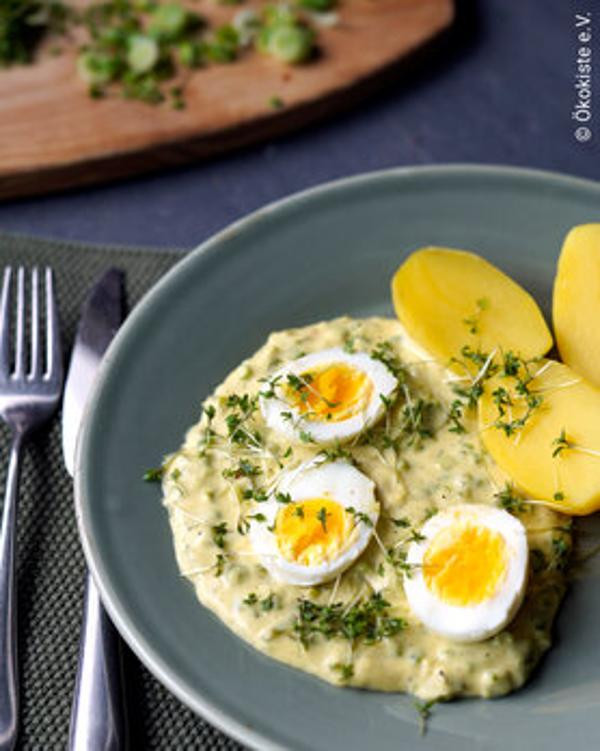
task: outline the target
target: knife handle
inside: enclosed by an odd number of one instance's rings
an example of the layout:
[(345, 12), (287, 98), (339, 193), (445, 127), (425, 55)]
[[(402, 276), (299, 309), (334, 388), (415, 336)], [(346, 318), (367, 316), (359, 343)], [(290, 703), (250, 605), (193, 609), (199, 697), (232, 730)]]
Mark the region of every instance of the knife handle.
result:
[(120, 637), (105, 611), (92, 578), (88, 571), (86, 578), (83, 619), (78, 666), (71, 716), (68, 751), (121, 751), (126, 748), (127, 734)]

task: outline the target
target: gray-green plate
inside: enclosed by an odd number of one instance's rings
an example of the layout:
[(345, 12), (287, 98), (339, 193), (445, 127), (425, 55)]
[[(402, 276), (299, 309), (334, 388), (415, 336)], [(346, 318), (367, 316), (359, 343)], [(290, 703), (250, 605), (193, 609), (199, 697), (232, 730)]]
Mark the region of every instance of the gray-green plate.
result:
[[(393, 315), (389, 291), (390, 276), (408, 252), (429, 243), (478, 251), (519, 280), (548, 311), (555, 264), (564, 233), (574, 224), (600, 220), (600, 184), (547, 173), (490, 167), (453, 166), (394, 170), (348, 179), (306, 192), (263, 209), (222, 232), (182, 260), (138, 305), (111, 346), (80, 442), (76, 486), (79, 522), (86, 555), (110, 614), (128, 643), (156, 676), (190, 707), (239, 740), (258, 748), (321, 751), (499, 749), (555, 750), (600, 748), (600, 567), (593, 561), (574, 582), (557, 622), (555, 645), (526, 688), (500, 700), (458, 701), (435, 708), (426, 737), (420, 738), (417, 715), (411, 697), (336, 688), (261, 655), (241, 641), (196, 601), (191, 586), (177, 572), (166, 513), (160, 503), (159, 487), (142, 483), (144, 470), (159, 463), (163, 455), (177, 448), (187, 427), (197, 419), (200, 403), (233, 367), (259, 347), (271, 331), (338, 316)], [(586, 520), (583, 533), (590, 534), (593, 520)]]

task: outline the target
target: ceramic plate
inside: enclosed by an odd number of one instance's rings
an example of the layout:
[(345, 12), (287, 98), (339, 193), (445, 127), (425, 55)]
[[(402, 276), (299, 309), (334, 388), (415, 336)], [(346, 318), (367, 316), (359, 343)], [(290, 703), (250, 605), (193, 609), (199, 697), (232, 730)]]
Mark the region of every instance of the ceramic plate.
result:
[(184, 432), (197, 418), (201, 402), (234, 366), (256, 350), (270, 332), (341, 315), (393, 315), (388, 286), (393, 272), (408, 252), (427, 243), (476, 250), (523, 283), (548, 313), (555, 264), (563, 236), (573, 224), (600, 220), (600, 184), (547, 173), (488, 167), (452, 166), (394, 170), (348, 179), (308, 191), (268, 207), (231, 226), (186, 257), (138, 305), (111, 346), (80, 442), (76, 486), (80, 528), (87, 557), (109, 611), (126, 640), (151, 671), (186, 704), (234, 737), (255, 748), (321, 751), (403, 750), (527, 749), (544, 751), (600, 747), (600, 566), (593, 560), (573, 584), (556, 625), (556, 645), (525, 688), (504, 699), (455, 702), (435, 708), (426, 737), (419, 737), (418, 718), (411, 697), (337, 688), (266, 658), (241, 641), (196, 601), (190, 584), (178, 575), (166, 513), (160, 503), (159, 487), (142, 483), (143, 472), (180, 445)]

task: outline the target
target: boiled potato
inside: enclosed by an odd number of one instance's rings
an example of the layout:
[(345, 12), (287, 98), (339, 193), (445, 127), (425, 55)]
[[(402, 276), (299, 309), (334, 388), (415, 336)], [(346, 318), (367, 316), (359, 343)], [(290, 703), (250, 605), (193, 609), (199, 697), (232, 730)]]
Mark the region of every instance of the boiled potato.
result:
[[(452, 357), (460, 357), (461, 349), (468, 344), (471, 348), (489, 352), (497, 348), (514, 351), (526, 358), (544, 355), (552, 345), (551, 334), (535, 301), (523, 288), (486, 260), (474, 253), (444, 248), (429, 247), (413, 252), (398, 269), (392, 281), (392, 294), (396, 314), (412, 338), (420, 345), (443, 363), (449, 363)], [(460, 368), (454, 364), (453, 369), (458, 372)]]
[(553, 306), (553, 321), (557, 344), (562, 360), (577, 372), (600, 388), (600, 224), (587, 224), (574, 227), (567, 235), (563, 244), (554, 285)]
[[(503, 375), (501, 370), (485, 383), (485, 390), (479, 401), (479, 423), (481, 440), (495, 462), (512, 480), (518, 488), (528, 494), (530, 498), (546, 501), (557, 509), (575, 515), (587, 514), (600, 509), (600, 390), (587, 382), (566, 365), (550, 360), (541, 360), (527, 365), (529, 374), (533, 377), (529, 382), (522, 364), (516, 377)], [(527, 391), (530, 398), (542, 399), (540, 405), (527, 409)], [(524, 420), (524, 425), (519, 428), (519, 420)]]

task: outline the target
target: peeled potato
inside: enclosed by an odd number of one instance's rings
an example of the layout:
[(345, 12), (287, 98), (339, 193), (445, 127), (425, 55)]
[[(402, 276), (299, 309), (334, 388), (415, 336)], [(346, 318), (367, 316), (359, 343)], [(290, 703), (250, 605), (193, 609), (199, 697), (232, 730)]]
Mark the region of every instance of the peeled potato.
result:
[(559, 352), (564, 362), (595, 385), (600, 387), (600, 224), (588, 224), (574, 227), (567, 235), (563, 244), (554, 285), (553, 306), (553, 322)]
[[(515, 392), (516, 380), (509, 377), (495, 376), (485, 383), (485, 391), (479, 401), (479, 423), (483, 444), (499, 467), (512, 479), (516, 486), (532, 498), (546, 501), (555, 508), (574, 515), (587, 514), (600, 509), (600, 390), (587, 382), (564, 364), (549, 360), (542, 360), (529, 366), (531, 374), (540, 373), (527, 385), (531, 393), (543, 397), (541, 405), (532, 411), (524, 426), (509, 436), (495, 425), (499, 419), (497, 388), (504, 387), (511, 395), (512, 405), (501, 419), (511, 421), (519, 419), (526, 413), (526, 401)], [(561, 444), (556, 442), (562, 434), (567, 443), (557, 455), (552, 456)]]
[(460, 357), (461, 350), (467, 343), (473, 349), (489, 352), (496, 348), (517, 352), (525, 358), (541, 356), (552, 347), (552, 336), (536, 303), (529, 293), (489, 262), (474, 253), (444, 248), (427, 247), (414, 252), (398, 269), (392, 281), (392, 295), (396, 314), (412, 338), (422, 347), (442, 362), (447, 363), (454, 357)]

